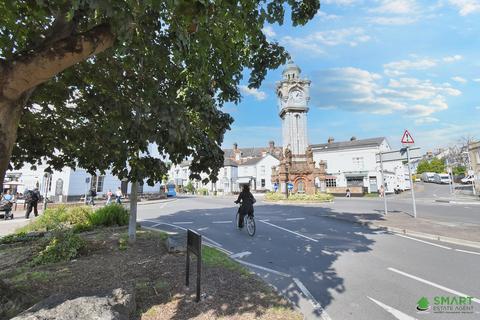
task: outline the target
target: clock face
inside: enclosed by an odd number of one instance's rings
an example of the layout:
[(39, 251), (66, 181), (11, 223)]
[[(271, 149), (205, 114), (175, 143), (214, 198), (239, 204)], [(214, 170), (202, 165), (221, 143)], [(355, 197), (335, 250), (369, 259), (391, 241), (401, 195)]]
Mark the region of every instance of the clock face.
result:
[(289, 101), (293, 102), (294, 103), (300, 103), (304, 102), (304, 94), (302, 91), (298, 90), (292, 90), (289, 94)]

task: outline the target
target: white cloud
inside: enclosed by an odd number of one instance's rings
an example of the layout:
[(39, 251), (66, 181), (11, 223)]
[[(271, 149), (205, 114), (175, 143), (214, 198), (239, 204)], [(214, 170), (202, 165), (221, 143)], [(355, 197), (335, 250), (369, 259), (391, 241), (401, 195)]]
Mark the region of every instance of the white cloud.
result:
[(474, 82), (480, 82), (480, 78), (475, 78), (477, 79), (473, 79)]
[(443, 58), (443, 61), (446, 62), (453, 62), (458, 61), (463, 59), (463, 57), (462, 56), (457, 54), (458, 55), (451, 56), (447, 56)]
[(450, 4), (454, 6), (459, 10), (459, 14), (462, 16), (467, 16), (467, 15), (480, 12), (480, 1), (476, 0), (449, 0)]
[(455, 76), (451, 78), (454, 82), (455, 81), (461, 83), (467, 83), (467, 80), (466, 79), (459, 76)]
[(417, 21), (419, 19), (416, 17), (406, 17), (402, 16), (392, 17), (387, 17), (381, 16), (383, 17), (373, 17), (368, 19), (370, 22), (381, 25), (406, 25), (411, 24)]
[(328, 20), (335, 20), (340, 18), (340, 16), (333, 14), (329, 14), (323, 11), (318, 11), (316, 15), (317, 16), (321, 18), (319, 19)]
[(391, 62), (383, 65), (386, 74), (390, 76), (396, 75), (400, 75), (404, 74), (404, 71), (409, 70), (424, 70), (437, 66), (437, 60), (426, 58), (422, 59), (414, 60), (403, 60)]
[(239, 88), (241, 93), (245, 95), (249, 95), (254, 97), (257, 100), (262, 101), (260, 100), (264, 100), (267, 98), (267, 94), (265, 92), (261, 91), (256, 88), (248, 88), (248, 86), (242, 85), (240, 85)]
[(281, 43), (286, 46), (300, 51), (311, 51), (312, 53), (321, 54), (325, 52), (325, 47), (344, 45), (354, 47), (361, 43), (367, 42), (371, 39), (362, 28), (342, 28), (344, 29), (339, 29), (315, 32), (304, 37), (296, 37), (286, 36), (282, 38)]
[(379, 6), (370, 10), (371, 12), (387, 14), (406, 14), (415, 13), (417, 10), (417, 5), (415, 0), (383, 0)]
[(266, 37), (267, 37), (271, 38), (276, 36), (276, 32), (273, 30), (272, 26), (268, 25), (266, 25), (262, 30)]
[(431, 123), (439, 122), (439, 119), (438, 119), (434, 117), (423, 117), (425, 118), (420, 118), (415, 120), (415, 124), (419, 125)]
[(350, 67), (325, 70), (317, 73), (313, 81), (317, 85), (311, 89), (313, 95), (317, 95), (319, 99), (312, 99), (312, 101), (319, 101), (317, 105), (321, 108), (332, 107), (349, 111), (357, 111), (378, 114), (388, 114), (396, 112), (401, 112), (407, 116), (416, 118), (423, 117), (430, 117), (434, 113), (448, 109), (446, 98), (450, 96), (457, 96), (462, 93), (447, 83), (441, 84), (434, 83), (430, 80), (424, 80), (413, 78), (404, 78), (385, 80), (381, 75), (360, 69)]
[(475, 109), (480, 110), (480, 106), (476, 106)]

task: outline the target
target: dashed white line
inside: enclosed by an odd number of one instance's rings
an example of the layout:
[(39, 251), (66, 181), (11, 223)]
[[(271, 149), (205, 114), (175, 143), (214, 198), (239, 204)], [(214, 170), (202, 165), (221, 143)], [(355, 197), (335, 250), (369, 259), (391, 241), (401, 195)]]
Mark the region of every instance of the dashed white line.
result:
[(288, 218), (284, 220), (289, 221), (294, 221), (301, 220), (305, 220), (305, 218)]
[(244, 251), (244, 252), (237, 253), (230, 256), (230, 258), (236, 259), (239, 258), (237, 259), (243, 258), (251, 254), (252, 253), (248, 251)]
[(238, 259), (233, 259), (236, 261), (242, 264), (255, 268), (266, 271), (270, 273), (276, 274), (285, 277), (291, 277), (291, 275), (278, 271), (265, 267), (261, 266), (251, 263)]
[(265, 220), (260, 220), (260, 222), (261, 222), (279, 229), (296, 235), (302, 237), (311, 241), (318, 242), (318, 240), (314, 239), (296, 232), (282, 227), (276, 225), (268, 222)]
[[(402, 275), (418, 281), (432, 286), (458, 296), (472, 296), (443, 286), (427, 280), (421, 278), (393, 268), (389, 267), (388, 270), (395, 272)], [(474, 298), (471, 300), (473, 301), (480, 304), (480, 299)]]
[(372, 298), (368, 296), (366, 297), (368, 298), (375, 303), (391, 314), (396, 318), (400, 320), (418, 320), (398, 310)]
[(194, 223), (190, 221), (187, 221), (183, 222), (171, 222), (176, 225), (188, 224), (192, 224)]
[(394, 234), (397, 236), (409, 239), (420, 242), (434, 246), (449, 250), (451, 250), (451, 248), (449, 247), (437, 244), (422, 240), (407, 236), (398, 234)]
[(476, 255), (480, 255), (480, 252), (476, 252), (465, 250), (459, 249), (455, 249), (455, 251), (459, 251), (460, 252), (472, 254)]
[(228, 221), (214, 221), (211, 223), (216, 224), (221, 224), (232, 223), (232, 221), (230, 220)]
[(299, 279), (295, 278), (292, 279), (295, 283), (303, 293), (309, 300), (313, 306), (315, 310), (319, 310), (320, 312), (320, 319), (325, 320), (331, 320), (330, 316), (329, 316), (323, 308), (304, 285), (303, 284)]

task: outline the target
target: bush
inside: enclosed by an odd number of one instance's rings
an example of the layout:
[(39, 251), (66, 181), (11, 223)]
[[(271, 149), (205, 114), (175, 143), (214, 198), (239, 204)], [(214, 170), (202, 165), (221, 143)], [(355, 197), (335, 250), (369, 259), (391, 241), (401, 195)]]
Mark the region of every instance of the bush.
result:
[(38, 255), (32, 260), (32, 265), (37, 265), (42, 264), (53, 263), (63, 261), (68, 261), (78, 256), (79, 252), (85, 245), (85, 241), (78, 235), (73, 232), (73, 230), (58, 230), (54, 233), (53, 237), (48, 240), (44, 249), (40, 251)]
[(123, 206), (116, 204), (112, 204), (99, 209), (95, 211), (89, 215), (89, 220), (92, 226), (120, 226), (127, 225), (129, 221), (129, 212)]
[[(289, 201), (304, 201), (321, 202), (325, 202), (333, 200), (334, 197), (332, 195), (325, 193), (317, 193), (312, 195), (306, 194), (300, 194), (296, 193), (298, 194), (290, 194), (288, 198)], [(285, 198), (285, 194), (276, 192), (270, 192), (265, 194), (265, 200), (275, 201), (282, 200), (286, 200)]]

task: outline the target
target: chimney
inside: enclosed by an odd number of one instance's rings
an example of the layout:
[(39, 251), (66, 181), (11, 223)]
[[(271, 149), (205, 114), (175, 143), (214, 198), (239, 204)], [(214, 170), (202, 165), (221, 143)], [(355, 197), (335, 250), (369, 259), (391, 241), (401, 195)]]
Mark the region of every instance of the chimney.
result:
[(334, 138), (333, 137), (329, 137), (328, 140), (328, 144), (330, 144), (334, 142)]
[(238, 144), (235, 142), (233, 145), (233, 149), (235, 152), (238, 148)]
[(350, 139), (350, 141), (354, 141), (358, 139), (354, 136), (353, 135)]

